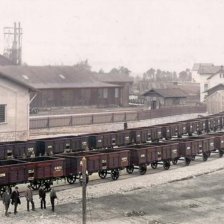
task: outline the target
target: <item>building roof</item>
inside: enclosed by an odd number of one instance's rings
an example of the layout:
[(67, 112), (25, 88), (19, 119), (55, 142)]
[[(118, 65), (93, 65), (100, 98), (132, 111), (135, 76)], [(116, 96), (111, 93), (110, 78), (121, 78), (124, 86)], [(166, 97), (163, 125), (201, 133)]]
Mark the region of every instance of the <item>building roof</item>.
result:
[(93, 87), (91, 88), (106, 87), (120, 87), (120, 85), (116, 85), (108, 83), (102, 82), (98, 77), (96, 73), (90, 71), (82, 70), (77, 69), (75, 66), (0, 66), (0, 72), (6, 76), (14, 79), (20, 82), (33, 87), (37, 89), (70, 88), (88, 88)]
[(0, 65), (2, 66), (13, 65), (13, 62), (4, 56), (2, 55), (0, 55)]
[(182, 90), (188, 95), (199, 95), (200, 93), (200, 84), (198, 83), (183, 83), (176, 86), (178, 87), (178, 88)]
[(212, 87), (212, 88), (209, 89), (205, 91), (206, 93), (207, 91), (208, 95), (210, 95), (217, 91), (222, 90), (224, 90), (224, 84), (222, 83), (221, 83), (217, 85)]
[(215, 66), (211, 63), (195, 63), (193, 66), (192, 70), (195, 71), (200, 71), (198, 70), (202, 67), (210, 67)]
[(113, 83), (132, 83), (133, 81), (133, 79), (127, 74), (105, 74), (99, 73), (101, 74), (97, 74), (97, 76), (99, 79), (100, 80), (104, 82)]
[(219, 73), (224, 73), (224, 69), (223, 66), (219, 66), (218, 65), (219, 69), (217, 69), (217, 71), (209, 76), (207, 79), (210, 79), (214, 76)]
[(220, 71), (221, 66), (201, 66), (198, 71), (198, 73), (202, 75), (204, 74), (208, 75), (206, 74), (210, 75), (215, 74)]
[(0, 78), (1, 78), (5, 79), (14, 83), (30, 90), (31, 91), (36, 91), (36, 89), (32, 86), (20, 81), (21, 80), (18, 80), (13, 77), (8, 76), (0, 72)]
[(178, 88), (168, 88), (164, 89), (152, 89), (148, 91), (143, 94), (144, 96), (148, 96), (152, 94), (156, 93), (165, 98), (186, 98), (187, 96), (187, 94), (182, 90)]

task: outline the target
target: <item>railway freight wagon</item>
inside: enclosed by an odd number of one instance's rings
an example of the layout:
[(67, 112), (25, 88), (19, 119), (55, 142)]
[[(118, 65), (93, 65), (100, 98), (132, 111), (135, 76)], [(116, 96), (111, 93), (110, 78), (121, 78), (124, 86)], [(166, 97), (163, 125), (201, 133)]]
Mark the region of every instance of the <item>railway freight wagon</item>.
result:
[(88, 151), (71, 153), (67, 153), (57, 154), (56, 156), (60, 158), (65, 158), (66, 166), (65, 176), (68, 182), (71, 184), (75, 183), (76, 179), (79, 179), (81, 183), (82, 181), (82, 164), (81, 162), (83, 157), (87, 158), (86, 159), (87, 167), (86, 166), (87, 172), (87, 176), (92, 174), (93, 173), (98, 173), (100, 177), (100, 178), (104, 179), (110, 172), (112, 180), (117, 180), (119, 177), (119, 170), (127, 167), (129, 163), (129, 151), (125, 150), (118, 149), (110, 150), (112, 149), (108, 149), (106, 150), (92, 151)]
[(224, 153), (224, 132), (218, 132), (216, 133), (210, 133), (209, 136), (213, 136), (214, 138), (214, 151), (212, 152), (217, 152), (219, 153), (219, 157), (222, 157)]
[(32, 156), (35, 156), (36, 146), (36, 142), (34, 141), (17, 141), (13, 142), (4, 142), (0, 143), (0, 159), (2, 160), (6, 159), (10, 159), (14, 158), (17, 159), (24, 158), (28, 158)]
[(130, 151), (130, 161), (129, 165), (126, 170), (129, 174), (133, 173), (134, 169), (138, 169), (141, 175), (145, 174), (147, 170), (147, 166), (150, 164), (153, 169), (156, 169), (159, 164), (163, 165), (164, 169), (167, 170), (170, 168), (170, 161), (171, 161), (178, 156), (178, 143), (174, 142), (158, 142), (156, 143), (142, 144), (130, 146), (128, 147), (124, 147), (122, 148)]
[(191, 137), (183, 139), (173, 140), (169, 142), (174, 142), (178, 143), (178, 156), (172, 160), (173, 164), (176, 165), (178, 161), (184, 159), (186, 165), (189, 165), (191, 161), (195, 159), (196, 156), (202, 156), (204, 162), (205, 161), (206, 161), (210, 155), (211, 152), (215, 150), (215, 137), (210, 135), (202, 135), (204, 136), (192, 137)]
[(0, 195), (2, 195), (6, 188), (6, 187), (10, 187), (15, 185), (21, 183), (27, 182), (27, 177), (26, 173), (27, 168), (27, 164), (26, 162), (13, 159), (9, 159), (11, 160), (0, 160)]
[(88, 172), (87, 176), (100, 170), (105, 166), (107, 157), (105, 153), (94, 152), (90, 151), (92, 152), (81, 152), (67, 153), (57, 154), (56, 156), (59, 158), (65, 158), (66, 168), (65, 172), (65, 176), (68, 182), (68, 183), (72, 184), (75, 183), (76, 179), (79, 179), (80, 183), (82, 180), (82, 164), (81, 162), (83, 157), (87, 158), (86, 159), (86, 164), (87, 162), (86, 168)]
[(27, 170), (27, 179), (30, 183), (32, 188), (35, 190), (39, 189), (41, 185), (45, 186), (46, 190), (50, 190), (50, 185), (54, 184), (53, 183), (53, 180), (55, 180), (64, 176), (65, 170), (65, 160), (64, 158), (60, 158), (43, 156), (44, 157), (39, 157), (31, 158), (23, 160), (23, 161), (27, 162), (26, 168)]
[(117, 149), (101, 150), (98, 152), (104, 153), (106, 154), (106, 158), (105, 163), (101, 170), (98, 171), (99, 177), (102, 179), (106, 178), (107, 174), (111, 174), (111, 176), (112, 180), (116, 180), (119, 178), (120, 174), (120, 170), (121, 170), (129, 166), (130, 162), (130, 151), (122, 148), (121, 149)]
[(50, 156), (54, 154), (62, 153), (66, 151), (70, 151), (71, 145), (71, 141), (72, 137), (68, 136), (64, 136), (62, 137), (52, 138), (48, 138), (40, 139), (36, 141), (36, 150), (35, 154), (37, 157), (40, 156)]
[(64, 176), (65, 168), (65, 159), (61, 158), (49, 157), (35, 157), (37, 158), (32, 158), (20, 160), (6, 160), (0, 161), (0, 192), (1, 194), (5, 191), (6, 187), (12, 188), (11, 187), (21, 183), (30, 183), (34, 190), (38, 189), (41, 185), (45, 185), (46, 190), (49, 190), (53, 180), (60, 178)]

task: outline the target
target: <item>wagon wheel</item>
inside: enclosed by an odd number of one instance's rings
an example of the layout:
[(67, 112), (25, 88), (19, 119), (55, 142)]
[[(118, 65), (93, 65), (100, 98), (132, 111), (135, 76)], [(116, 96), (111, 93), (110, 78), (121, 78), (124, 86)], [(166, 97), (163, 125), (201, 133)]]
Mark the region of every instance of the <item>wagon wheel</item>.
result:
[(38, 190), (40, 188), (41, 184), (41, 180), (35, 180), (31, 182), (30, 183), (30, 184), (33, 190)]
[(117, 180), (119, 177), (119, 170), (118, 169), (115, 169), (111, 170), (111, 176), (112, 180)]
[(205, 153), (203, 153), (203, 161), (207, 161), (208, 157), (209, 156)]
[(126, 166), (126, 170), (128, 174), (132, 174), (134, 170), (134, 166), (132, 165), (127, 167)]
[(191, 159), (186, 157), (185, 160), (185, 165), (188, 166), (189, 166), (189, 165), (191, 161)]
[(178, 159), (179, 158), (175, 158), (172, 162), (173, 165), (177, 165)]
[(76, 175), (70, 175), (66, 177), (68, 183), (70, 184), (74, 184), (76, 180)]
[(219, 156), (220, 158), (223, 157), (224, 152), (221, 148), (219, 151)]
[(105, 179), (107, 175), (107, 170), (101, 170), (97, 172), (99, 173), (98, 174), (101, 179)]
[(168, 161), (164, 161), (163, 166), (165, 170), (168, 170), (170, 167), (170, 162)]
[(158, 165), (158, 163), (157, 162), (153, 162), (152, 164), (151, 162), (151, 167), (154, 169), (156, 169)]
[(143, 165), (139, 167), (139, 169), (140, 175), (144, 175), (145, 174), (147, 170), (147, 166), (145, 165)]
[(0, 187), (0, 196), (1, 198), (3, 194), (6, 190), (6, 187), (5, 186), (1, 186), (3, 187)]
[[(82, 187), (83, 184), (83, 175), (81, 174), (79, 174), (79, 182)], [(86, 174), (86, 186), (88, 184), (89, 180), (89, 176), (90, 175)]]
[(211, 153), (211, 151), (208, 151), (207, 154), (208, 157), (210, 157)]
[(44, 190), (48, 192), (51, 190), (51, 185), (53, 184), (52, 180), (44, 180), (43, 184), (42, 185), (44, 186)]

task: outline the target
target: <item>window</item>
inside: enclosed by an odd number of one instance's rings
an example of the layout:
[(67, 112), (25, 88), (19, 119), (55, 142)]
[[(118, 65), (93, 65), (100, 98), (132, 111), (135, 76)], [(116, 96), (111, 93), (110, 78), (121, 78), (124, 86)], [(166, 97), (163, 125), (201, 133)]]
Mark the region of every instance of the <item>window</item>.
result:
[(119, 88), (115, 88), (115, 98), (119, 98)]
[(0, 123), (2, 123), (6, 122), (6, 113), (5, 115), (6, 109), (6, 105), (0, 105)]
[(104, 99), (108, 98), (108, 90), (109, 89), (105, 88), (103, 90), (103, 97)]

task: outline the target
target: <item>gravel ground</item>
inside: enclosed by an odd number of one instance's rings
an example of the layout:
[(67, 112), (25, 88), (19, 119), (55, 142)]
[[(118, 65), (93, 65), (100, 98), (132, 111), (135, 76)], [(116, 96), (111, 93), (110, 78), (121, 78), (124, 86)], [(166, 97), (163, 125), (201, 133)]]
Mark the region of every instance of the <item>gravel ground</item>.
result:
[[(218, 217), (224, 218), (224, 214), (222, 215), (223, 204), (216, 201), (220, 199), (223, 203), (223, 195), (222, 185), (224, 182), (224, 158), (210, 159), (206, 162), (195, 162), (185, 168), (181, 163), (177, 168), (166, 171), (151, 173), (149, 170), (145, 176), (139, 176), (134, 174), (131, 178), (118, 180), (118, 181), (93, 184), (88, 186), (87, 191), (87, 215), (88, 213), (87, 223), (146, 223), (150, 224), (187, 223), (210, 223), (210, 220), (213, 216), (213, 223), (222, 223)], [(47, 209), (42, 211), (39, 207), (39, 199), (37, 195), (34, 196), (36, 211), (26, 212), (26, 206), (25, 199), (22, 197), (22, 204), (19, 206), (17, 215), (12, 214), (8, 217), (4, 217), (4, 209), (2, 203), (0, 203), (0, 223), (16, 223), (20, 224), (27, 223), (44, 223), (48, 224), (75, 223), (81, 223), (82, 206), (81, 201), (82, 191), (81, 187), (77, 187), (58, 192), (58, 203), (56, 206), (56, 212), (52, 213), (50, 209), (49, 196), (47, 193)], [(200, 203), (192, 199), (193, 195), (197, 193), (200, 199)], [(209, 208), (212, 214), (208, 217), (203, 215)], [(192, 213), (197, 221), (197, 222), (188, 217)], [(220, 214), (215, 216), (213, 206), (216, 206), (217, 213)], [(208, 208), (204, 209), (203, 203), (208, 204)], [(217, 194), (212, 195), (213, 188), (216, 190)], [(199, 211), (193, 214), (192, 211)], [(199, 193), (203, 191), (203, 196)], [(186, 205), (189, 209), (185, 209)], [(9, 210), (12, 211), (12, 206)], [(166, 216), (169, 217), (166, 221)]]

